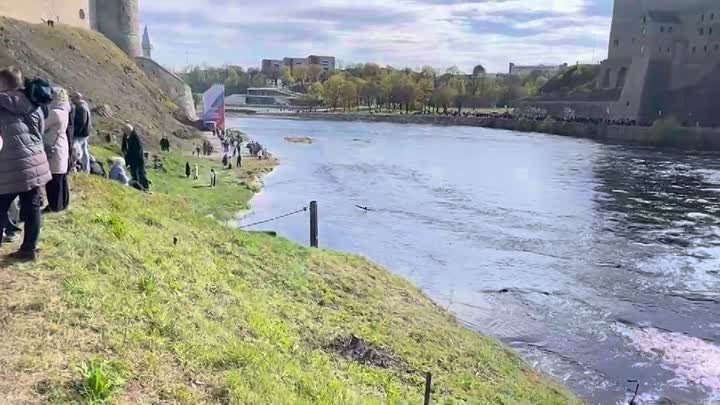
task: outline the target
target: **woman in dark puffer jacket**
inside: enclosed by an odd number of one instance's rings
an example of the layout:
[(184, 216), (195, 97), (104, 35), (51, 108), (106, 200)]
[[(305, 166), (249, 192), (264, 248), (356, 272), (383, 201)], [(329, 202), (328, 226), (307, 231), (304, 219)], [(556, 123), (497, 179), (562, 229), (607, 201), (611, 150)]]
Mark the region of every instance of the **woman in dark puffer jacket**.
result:
[(25, 224), (23, 243), (19, 251), (10, 258), (26, 261), (37, 260), (37, 244), (39, 239), (41, 224), (42, 189), (52, 178), (43, 144), (44, 119), (42, 111), (28, 99), (22, 91), (22, 77), (19, 71), (12, 68), (0, 70), (0, 135), (3, 140), (3, 146), (0, 150), (0, 218), (6, 217), (8, 209), (15, 198), (20, 197), (21, 210), (24, 214)]

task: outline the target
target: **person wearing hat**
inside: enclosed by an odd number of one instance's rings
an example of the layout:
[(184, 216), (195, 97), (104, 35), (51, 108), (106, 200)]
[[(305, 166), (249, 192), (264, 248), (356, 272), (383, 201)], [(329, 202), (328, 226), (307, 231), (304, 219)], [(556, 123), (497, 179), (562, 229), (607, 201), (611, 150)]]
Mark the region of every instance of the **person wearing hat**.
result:
[(75, 113), (73, 123), (74, 134), (73, 135), (74, 143), (78, 145), (81, 151), (81, 156), (80, 160), (82, 171), (86, 172), (90, 172), (90, 162), (89, 139), (92, 129), (92, 119), (90, 109), (82, 94), (78, 92), (74, 92), (71, 97), (71, 101), (75, 107)]

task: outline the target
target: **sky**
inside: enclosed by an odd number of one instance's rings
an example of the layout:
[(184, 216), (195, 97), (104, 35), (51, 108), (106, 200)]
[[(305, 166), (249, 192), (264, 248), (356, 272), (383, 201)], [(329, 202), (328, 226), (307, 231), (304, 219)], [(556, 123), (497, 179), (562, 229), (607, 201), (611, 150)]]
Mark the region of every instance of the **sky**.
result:
[(189, 65), (259, 67), (263, 58), (304, 57), (310, 54), (336, 56), (341, 67), (356, 63), (373, 62), (383, 65), (416, 68), (427, 65), (440, 69), (455, 66), (469, 73), (475, 65), (482, 64), (488, 72), (507, 72), (509, 63), (524, 64), (596, 63), (606, 57), (612, 10), (612, 0), (281, 0), (140, 0), (142, 25), (147, 25), (154, 45), (153, 58), (172, 69), (180, 70)]

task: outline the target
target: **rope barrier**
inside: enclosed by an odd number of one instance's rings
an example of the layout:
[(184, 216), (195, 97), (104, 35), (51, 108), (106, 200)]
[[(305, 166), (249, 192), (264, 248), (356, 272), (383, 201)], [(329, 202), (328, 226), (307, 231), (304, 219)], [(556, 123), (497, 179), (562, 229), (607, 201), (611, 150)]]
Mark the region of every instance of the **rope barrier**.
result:
[(284, 218), (294, 215), (299, 213), (308, 211), (308, 207), (302, 207), (304, 208), (289, 213), (278, 216), (265, 220), (245, 225), (239, 227), (239, 229), (242, 229), (271, 222)]

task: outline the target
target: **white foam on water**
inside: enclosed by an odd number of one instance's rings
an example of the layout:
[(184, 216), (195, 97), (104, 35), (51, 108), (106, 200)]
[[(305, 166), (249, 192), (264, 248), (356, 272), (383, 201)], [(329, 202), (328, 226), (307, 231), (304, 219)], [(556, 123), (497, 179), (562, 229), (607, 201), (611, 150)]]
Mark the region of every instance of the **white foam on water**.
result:
[(635, 349), (652, 358), (658, 359), (662, 367), (674, 373), (678, 377), (669, 383), (680, 387), (696, 384), (703, 386), (710, 392), (711, 396), (706, 404), (717, 404), (720, 399), (720, 346), (694, 337), (676, 333), (663, 331), (653, 328), (638, 329), (619, 325), (620, 331), (630, 342)]

